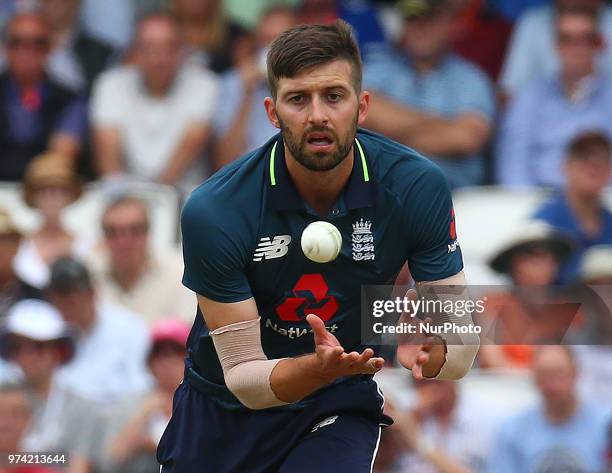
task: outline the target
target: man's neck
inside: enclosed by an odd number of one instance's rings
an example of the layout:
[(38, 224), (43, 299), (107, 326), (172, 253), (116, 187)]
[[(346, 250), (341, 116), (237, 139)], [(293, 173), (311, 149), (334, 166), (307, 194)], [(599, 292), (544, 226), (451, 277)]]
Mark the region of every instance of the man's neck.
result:
[(37, 233), (38, 236), (49, 237), (55, 237), (63, 235), (68, 235), (62, 224), (60, 219), (58, 218), (45, 221), (43, 226)]
[(72, 23), (67, 25), (58, 25), (53, 28), (52, 35), (52, 41), (51, 41), (53, 49), (64, 46), (64, 45), (68, 45), (71, 39), (76, 33)]
[(32, 383), (32, 387), (38, 397), (42, 400), (46, 400), (50, 394), (52, 383), (53, 376), (51, 371), (44, 379), (39, 380), (35, 383)]
[(568, 204), (580, 225), (587, 233), (592, 234), (598, 233), (601, 227), (602, 211), (602, 206), (599, 196), (590, 194), (581, 193), (569, 186), (567, 193)]
[(563, 88), (565, 95), (571, 99), (577, 98), (581, 91), (584, 86), (584, 80), (590, 77), (593, 77), (594, 73), (594, 69), (592, 67), (590, 70), (580, 74), (562, 74), (562, 80)]
[(123, 268), (120, 272), (116, 269), (112, 269), (112, 275), (117, 283), (124, 291), (128, 291), (133, 288), (141, 277), (145, 270), (149, 262), (145, 259), (139, 264), (134, 266), (130, 268)]
[(354, 150), (352, 146), (347, 156), (337, 167), (329, 171), (311, 171), (297, 162), (285, 145), (286, 164), (289, 173), (299, 193), (305, 202), (317, 212), (322, 217), (326, 216), (348, 181), (352, 171), (354, 159)]
[(37, 75), (29, 77), (22, 77), (15, 75), (11, 76), (15, 85), (16, 85), (20, 92), (27, 91), (33, 89), (38, 88), (43, 81), (44, 77), (44, 73), (42, 73)]
[(81, 335), (88, 335), (94, 327), (97, 315), (96, 314), (96, 310), (95, 305), (92, 309), (92, 311), (87, 314), (87, 317), (79, 321), (76, 325), (77, 329)]
[(561, 402), (554, 404), (546, 403), (544, 408), (547, 419), (553, 424), (562, 424), (568, 421), (576, 412), (578, 408), (578, 402), (575, 396), (573, 395)]
[(169, 92), (172, 86), (173, 82), (174, 81), (170, 81), (166, 83), (162, 83), (156, 84), (152, 83), (143, 77), (143, 82), (148, 95), (155, 98), (160, 99), (165, 97)]
[(420, 75), (424, 75), (438, 68), (442, 62), (444, 57), (443, 53), (438, 55), (433, 55), (425, 57), (416, 58), (414, 57), (410, 59), (413, 69)]

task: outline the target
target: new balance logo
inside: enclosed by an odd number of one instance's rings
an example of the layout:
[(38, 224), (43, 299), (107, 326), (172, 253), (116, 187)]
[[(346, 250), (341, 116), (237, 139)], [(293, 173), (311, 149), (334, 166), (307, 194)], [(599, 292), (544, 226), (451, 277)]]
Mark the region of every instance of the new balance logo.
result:
[(282, 235), (278, 236), (274, 236), (272, 241), (270, 237), (262, 237), (254, 254), (253, 261), (257, 262), (264, 260), (278, 258), (285, 256), (288, 252), (291, 239), (291, 235)]
[(329, 417), (318, 423), (312, 428), (311, 432), (315, 432), (316, 431), (320, 428), (325, 427), (334, 423), (338, 418), (337, 414), (336, 416), (333, 416)]

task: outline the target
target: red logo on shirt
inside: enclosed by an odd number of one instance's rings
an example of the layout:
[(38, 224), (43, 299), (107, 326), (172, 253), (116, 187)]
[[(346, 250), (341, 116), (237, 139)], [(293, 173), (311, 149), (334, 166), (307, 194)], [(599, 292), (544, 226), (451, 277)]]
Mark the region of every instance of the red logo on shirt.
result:
[(312, 313), (318, 316), (324, 321), (330, 320), (338, 310), (338, 305), (334, 296), (327, 296), (329, 288), (326, 282), (321, 274), (304, 274), (298, 281), (292, 289), (293, 297), (287, 297), (283, 303), (276, 308), (277, 314), (281, 320), (288, 321), (299, 321), (304, 320), (307, 315)]
[(457, 238), (456, 228), (455, 219), (455, 213), (453, 208), (451, 211), (451, 217), (449, 233), (451, 239), (454, 240)]

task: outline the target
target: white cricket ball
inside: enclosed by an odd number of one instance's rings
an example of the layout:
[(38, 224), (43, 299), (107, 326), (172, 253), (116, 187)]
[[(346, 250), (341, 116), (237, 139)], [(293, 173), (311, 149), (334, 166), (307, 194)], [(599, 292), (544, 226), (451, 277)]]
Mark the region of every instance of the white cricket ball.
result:
[(317, 221), (310, 224), (304, 229), (301, 239), (301, 246), (306, 257), (315, 262), (320, 263), (325, 263), (333, 261), (338, 255), (341, 249), (342, 243), (342, 237), (339, 231), (333, 224), (323, 221)]

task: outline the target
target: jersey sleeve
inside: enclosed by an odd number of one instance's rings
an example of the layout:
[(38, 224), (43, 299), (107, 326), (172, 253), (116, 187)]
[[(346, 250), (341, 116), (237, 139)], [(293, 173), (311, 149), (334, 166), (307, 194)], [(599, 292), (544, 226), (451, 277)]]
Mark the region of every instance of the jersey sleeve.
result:
[(243, 301), (253, 296), (244, 270), (248, 260), (248, 250), (240, 237), (244, 232), (232, 226), (240, 223), (240, 217), (228, 218), (229, 210), (215, 206), (197, 191), (188, 201), (182, 211), (181, 220), (184, 265), (183, 284), (188, 288), (214, 301), (227, 303)]
[(420, 173), (407, 193), (404, 202), (404, 211), (408, 249), (408, 265), (415, 281), (433, 281), (443, 279), (458, 273), (463, 269), (463, 262), (460, 248), (457, 239), (454, 212), (450, 189), (446, 179), (441, 170), (436, 166), (430, 163)]

